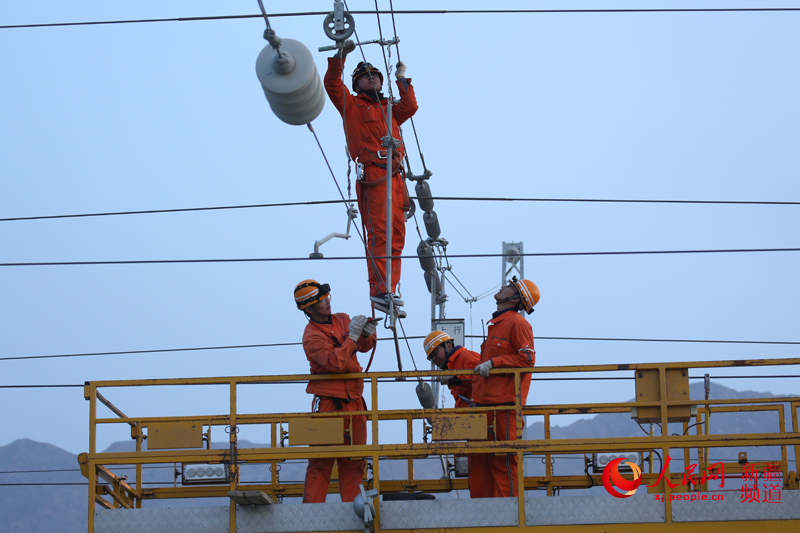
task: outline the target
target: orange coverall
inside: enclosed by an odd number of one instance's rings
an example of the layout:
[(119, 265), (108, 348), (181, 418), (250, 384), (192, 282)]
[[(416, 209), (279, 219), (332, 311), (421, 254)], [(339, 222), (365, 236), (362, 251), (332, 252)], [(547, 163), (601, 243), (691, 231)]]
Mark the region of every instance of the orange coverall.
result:
[[(480, 354), (460, 346), (455, 346), (453, 352), (449, 355), (442, 369), (449, 369), (453, 370), (462, 369), (474, 369), (479, 364)], [(465, 408), (470, 406), (469, 401), (463, 398), (472, 399), (472, 375), (467, 376), (457, 376), (447, 385), (455, 400), (455, 408)]]
[[(331, 314), (331, 322), (321, 323), (310, 320), (305, 329), (303, 337), (303, 347), (310, 365), (311, 374), (358, 373), (363, 371), (356, 357), (356, 352), (367, 352), (375, 347), (377, 338), (376, 332), (369, 337), (360, 337), (356, 344), (349, 336), (350, 317), (343, 313)], [(309, 459), (305, 480), (303, 503), (325, 503), (333, 465), (337, 461), (339, 476), (339, 492), (343, 502), (351, 502), (360, 493), (359, 486), (363, 481), (364, 459), (331, 458)], [(361, 379), (340, 380), (310, 381), (306, 389), (307, 393), (314, 394), (312, 412), (335, 412), (362, 411), (367, 408), (362, 396), (364, 384)], [(366, 416), (359, 415), (354, 417), (344, 416), (344, 440), (346, 444), (361, 445), (366, 444)], [(352, 428), (352, 440), (349, 432)]]
[[(367, 93), (353, 95), (341, 81), (345, 58), (332, 57), (328, 59), (328, 67), (324, 79), (325, 88), (331, 101), (343, 117), (346, 139), (351, 159), (364, 164), (364, 173), (356, 188), (359, 209), (362, 214), (365, 231), (365, 247), (367, 257), (386, 257), (387, 206), (386, 191), (386, 147), (381, 145), (381, 139), (387, 135), (386, 112), (387, 98), (379, 102)], [(391, 188), (392, 200), (391, 220), (392, 228), (391, 256), (398, 258), (391, 261), (391, 288), (386, 289), (386, 259), (368, 260), (368, 272), (371, 296), (389, 292), (396, 293), (396, 287), (401, 275), (401, 261), (399, 257), (402, 253), (405, 241), (405, 212), (411, 208), (401, 170), (405, 150), (402, 144), (395, 150)], [(400, 102), (392, 106), (392, 138), (401, 140), (399, 126), (415, 114), (418, 108), (410, 77), (397, 80), (400, 97)], [(384, 155), (383, 159), (377, 157), (378, 152)]]
[[(523, 367), (533, 367), (535, 363), (534, 342), (531, 325), (514, 308), (506, 311), (495, 313), (488, 323), (488, 338), (482, 345), (480, 363), (492, 360), (494, 368)], [(506, 497), (517, 495), (517, 455), (512, 453), (507, 455), (473, 454), (470, 458), (469, 485), (471, 498)], [(514, 375), (491, 375), (485, 378), (475, 374), (473, 385), (473, 401), (477, 406), (510, 405), (515, 404)], [(487, 440), (516, 440), (516, 413), (512, 410), (488, 411), (487, 423), (495, 428), (487, 430)], [(521, 406), (526, 403), (531, 380), (531, 374), (521, 374)], [(527, 348), (531, 352), (520, 352)]]

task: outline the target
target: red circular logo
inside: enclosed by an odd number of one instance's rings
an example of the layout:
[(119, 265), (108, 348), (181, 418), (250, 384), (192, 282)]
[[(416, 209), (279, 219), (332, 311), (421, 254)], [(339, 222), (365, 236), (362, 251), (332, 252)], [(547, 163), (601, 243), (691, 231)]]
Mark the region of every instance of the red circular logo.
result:
[[(634, 476), (634, 480), (627, 480), (619, 473), (618, 466), (625, 459), (621, 457), (613, 460), (604, 468), (602, 477), (604, 488), (613, 496), (619, 498), (626, 498), (633, 495), (642, 482), (642, 475), (641, 470), (638, 465), (626, 461), (626, 464), (632, 468)], [(622, 493), (617, 491), (615, 487), (627, 492)]]

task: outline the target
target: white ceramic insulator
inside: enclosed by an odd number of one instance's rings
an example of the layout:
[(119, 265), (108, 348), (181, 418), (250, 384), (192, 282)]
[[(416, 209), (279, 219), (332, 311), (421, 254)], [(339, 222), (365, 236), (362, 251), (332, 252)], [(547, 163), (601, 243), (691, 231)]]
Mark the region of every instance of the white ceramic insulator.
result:
[(302, 125), (310, 123), (321, 113), (325, 102), (325, 94), (321, 80), (310, 51), (300, 42), (292, 39), (282, 39), (279, 51), (282, 59), (271, 45), (266, 45), (257, 58), (256, 73), (271, 108), (279, 119), (291, 125)]

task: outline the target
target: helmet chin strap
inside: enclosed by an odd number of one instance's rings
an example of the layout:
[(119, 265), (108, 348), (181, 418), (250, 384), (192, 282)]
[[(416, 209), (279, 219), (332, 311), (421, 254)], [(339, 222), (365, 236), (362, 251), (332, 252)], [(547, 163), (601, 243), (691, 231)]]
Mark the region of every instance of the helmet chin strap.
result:
[(500, 300), (496, 302), (498, 305), (515, 299), (518, 299), (521, 298), (517, 295), (510, 297)]
[[(516, 299), (521, 299), (520, 295), (518, 293), (516, 288), (514, 288), (514, 292), (515, 292), (514, 296), (503, 299), (496, 302), (499, 305), (506, 302)], [(518, 280), (517, 279), (516, 275), (513, 275), (511, 281), (510, 279), (511, 284), (516, 284)]]

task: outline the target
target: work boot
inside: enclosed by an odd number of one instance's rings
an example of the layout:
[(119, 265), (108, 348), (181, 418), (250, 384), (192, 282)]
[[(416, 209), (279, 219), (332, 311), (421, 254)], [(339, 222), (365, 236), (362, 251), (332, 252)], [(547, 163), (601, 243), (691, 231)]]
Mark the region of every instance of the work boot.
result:
[(393, 300), (396, 307), (404, 305), (404, 302), (396, 295), (392, 293), (383, 293), (376, 295), (369, 298), (373, 302), (386, 305), (388, 303), (388, 299), (390, 296)]
[[(377, 310), (389, 314), (389, 310), (388, 306), (385, 301), (377, 302), (373, 300), (373, 307)], [(394, 309), (396, 317), (401, 319), (407, 317), (407, 313), (403, 310), (396, 307)], [(371, 297), (372, 299), (377, 297)]]

